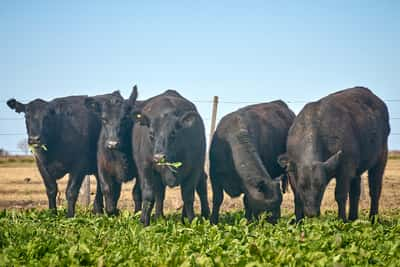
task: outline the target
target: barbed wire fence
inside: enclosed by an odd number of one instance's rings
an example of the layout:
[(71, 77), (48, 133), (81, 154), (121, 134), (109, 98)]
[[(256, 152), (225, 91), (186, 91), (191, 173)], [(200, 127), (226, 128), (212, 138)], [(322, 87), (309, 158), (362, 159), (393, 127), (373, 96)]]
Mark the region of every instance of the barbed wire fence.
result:
[[(213, 104), (213, 110), (215, 107), (215, 113), (217, 113), (218, 106), (222, 104), (232, 104), (234, 105), (245, 104), (247, 105), (260, 103), (260, 101), (220, 101), (218, 96), (214, 96), (214, 100), (194, 100), (191, 102), (198, 103), (206, 103)], [(23, 136), (27, 134), (24, 132), (0, 132), (0, 136)], [(22, 117), (0, 117), (0, 121), (22, 121), (25, 119)], [(286, 103), (291, 104), (305, 104), (309, 102), (304, 100), (287, 100)], [(400, 99), (385, 99), (384, 102), (389, 103), (396, 103), (396, 102), (400, 103)], [(390, 121), (396, 121), (400, 120), (400, 114), (396, 115), (398, 116), (390, 117)], [(400, 129), (397, 131), (392, 129), (391, 135), (396, 136), (400, 135)], [(202, 119), (205, 121), (211, 121), (214, 119), (207, 117)], [(22, 152), (17, 150), (8, 150), (8, 152), (15, 153)], [(212, 127), (212, 122), (210, 126), (212, 132), (216, 126)], [(27, 100), (22, 100), (23, 102), (27, 102)], [(7, 100), (0, 100), (5, 102)]]

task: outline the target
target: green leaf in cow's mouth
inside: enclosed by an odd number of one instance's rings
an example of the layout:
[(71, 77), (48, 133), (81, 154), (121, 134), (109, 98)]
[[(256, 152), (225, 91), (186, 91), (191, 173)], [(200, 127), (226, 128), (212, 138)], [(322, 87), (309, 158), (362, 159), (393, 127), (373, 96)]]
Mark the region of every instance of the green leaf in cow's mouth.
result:
[(47, 145), (41, 144), (43, 145), (35, 144), (31, 144), (33, 145), (29, 145), (29, 151), (33, 154), (35, 154), (37, 149), (40, 148), (44, 150), (45, 151), (47, 151), (48, 150), (46, 146)]
[(183, 165), (183, 163), (181, 162), (167, 162), (165, 158), (161, 158), (156, 164), (158, 165), (156, 166), (164, 166), (170, 170), (171, 172), (176, 173), (177, 173), (177, 169)]
[(159, 166), (163, 166), (172, 167), (176, 169), (177, 169), (183, 165), (183, 163), (181, 162), (166, 162), (165, 159), (161, 159), (157, 164)]

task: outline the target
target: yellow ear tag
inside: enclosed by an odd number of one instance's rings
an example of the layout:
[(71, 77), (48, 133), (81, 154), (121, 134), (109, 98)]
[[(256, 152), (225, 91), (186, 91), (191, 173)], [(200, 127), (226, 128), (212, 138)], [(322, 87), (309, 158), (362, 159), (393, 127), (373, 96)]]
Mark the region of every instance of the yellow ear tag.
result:
[(141, 114), (137, 114), (136, 117), (138, 119), (139, 119), (143, 116)]

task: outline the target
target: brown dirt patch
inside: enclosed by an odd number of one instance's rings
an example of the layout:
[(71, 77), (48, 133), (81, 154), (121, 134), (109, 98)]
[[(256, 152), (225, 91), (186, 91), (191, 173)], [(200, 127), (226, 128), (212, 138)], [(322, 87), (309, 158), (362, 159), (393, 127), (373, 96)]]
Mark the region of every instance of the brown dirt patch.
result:
[[(34, 164), (23, 164), (12, 166), (0, 166), (0, 209), (4, 209), (15, 208), (19, 209), (24, 208), (47, 208), (47, 198), (44, 187), (39, 173)], [(389, 159), (385, 173), (384, 182), (380, 204), (381, 210), (392, 210), (400, 207), (400, 159)], [(179, 188), (167, 189), (165, 204), (165, 212), (175, 212), (183, 207)], [(121, 197), (119, 204), (119, 208), (132, 210), (133, 208), (131, 191), (133, 186), (133, 181), (123, 185)], [(322, 205), (322, 210), (336, 210), (337, 208), (334, 198), (334, 189), (335, 181), (333, 180), (329, 185), (324, 197)], [(223, 211), (239, 210), (243, 208), (242, 199), (240, 198), (233, 199), (226, 195), (222, 207)], [(362, 191), (359, 208), (369, 210), (369, 198), (367, 177), (364, 175), (362, 181)], [(293, 213), (293, 193), (289, 190), (284, 196), (282, 207), (285, 212)], [(67, 179), (64, 177), (58, 181), (58, 186), (60, 193), (58, 200), (58, 204), (65, 205), (65, 191)], [(91, 199), (93, 200), (96, 189), (96, 183), (93, 177), (91, 179)], [(209, 185), (209, 194), (210, 206), (212, 206), (212, 192)], [(196, 195), (195, 209), (199, 212), (199, 201)], [(30, 181), (27, 184), (25, 178), (29, 177)]]

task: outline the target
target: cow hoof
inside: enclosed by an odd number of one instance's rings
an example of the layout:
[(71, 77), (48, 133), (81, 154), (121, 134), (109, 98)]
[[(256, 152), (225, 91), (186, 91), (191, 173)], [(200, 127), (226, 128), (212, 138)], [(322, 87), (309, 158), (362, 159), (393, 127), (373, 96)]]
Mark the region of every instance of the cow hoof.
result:
[(376, 224), (380, 223), (380, 218), (379, 220), (378, 215), (372, 215), (374, 216), (370, 216), (370, 219), (372, 224)]
[(163, 214), (155, 214), (154, 217), (155, 220), (164, 219), (165, 219), (165, 215)]
[(49, 209), (48, 212), (49, 216), (54, 216), (54, 217), (58, 215), (56, 214), (58, 214), (56, 209)]
[(210, 211), (203, 211), (205, 212), (201, 212), (201, 217), (206, 218), (204, 219), (208, 219), (210, 216)]
[(150, 222), (146, 220), (141, 220), (143, 219), (140, 220), (141, 224), (145, 227), (148, 227), (150, 224)]
[(211, 216), (210, 221), (211, 224), (213, 225), (217, 225), (218, 223), (218, 218), (214, 217), (216, 216)]
[(103, 215), (104, 214), (104, 210), (102, 209), (93, 209), (92, 212), (93, 214), (98, 215)]
[(352, 222), (358, 219), (358, 216), (349, 216), (348, 221)]
[(115, 216), (119, 216), (120, 212), (120, 210), (118, 209), (114, 209), (116, 210), (108, 211), (107, 210), (107, 215), (109, 216), (113, 216), (111, 217)]
[(267, 222), (273, 225), (277, 224), (278, 220), (278, 219), (273, 217), (269, 217), (267, 220)]

